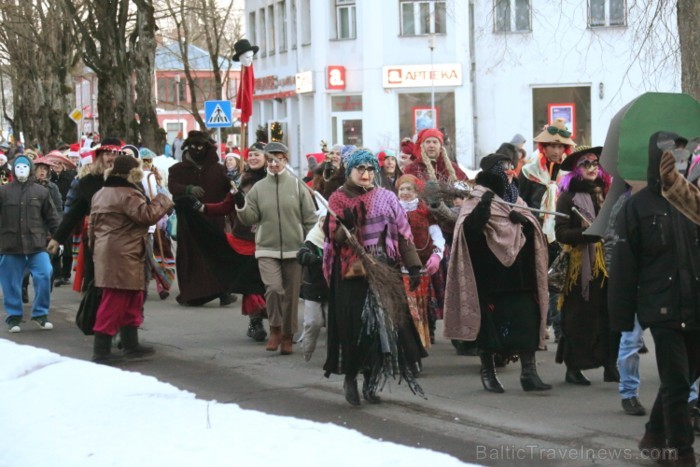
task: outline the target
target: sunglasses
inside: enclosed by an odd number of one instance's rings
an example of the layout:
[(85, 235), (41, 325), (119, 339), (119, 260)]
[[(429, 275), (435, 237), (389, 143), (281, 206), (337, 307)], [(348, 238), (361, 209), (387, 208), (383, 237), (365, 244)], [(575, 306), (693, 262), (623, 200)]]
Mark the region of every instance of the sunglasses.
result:
[(558, 134), (563, 137), (568, 139), (571, 135), (570, 131), (558, 128), (555, 126), (548, 126), (546, 130), (549, 134), (554, 135)]
[(585, 160), (585, 161), (579, 163), (578, 165), (579, 167), (583, 167), (585, 169), (589, 169), (593, 167), (597, 167), (599, 166), (599, 162), (597, 160), (593, 161), (589, 160)]
[(356, 166), (355, 168), (361, 176), (362, 175), (368, 171), (373, 174), (376, 170), (374, 166), (369, 166), (359, 165), (361, 166)]

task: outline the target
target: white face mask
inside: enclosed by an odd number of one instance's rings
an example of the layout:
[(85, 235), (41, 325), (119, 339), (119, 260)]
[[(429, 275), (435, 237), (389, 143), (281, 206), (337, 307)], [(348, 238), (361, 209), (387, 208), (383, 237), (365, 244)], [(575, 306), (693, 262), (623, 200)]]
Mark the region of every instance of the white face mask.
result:
[(30, 169), (29, 165), (22, 163), (15, 165), (14, 170), (16, 176), (19, 182), (26, 182), (30, 174)]

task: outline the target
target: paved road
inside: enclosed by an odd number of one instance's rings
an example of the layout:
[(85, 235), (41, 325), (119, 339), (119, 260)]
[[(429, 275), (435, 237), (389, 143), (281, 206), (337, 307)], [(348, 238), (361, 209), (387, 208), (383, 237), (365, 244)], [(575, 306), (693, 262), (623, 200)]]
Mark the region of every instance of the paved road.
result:
[[(314, 358), (307, 364), (298, 352), (288, 357), (265, 351), (264, 344), (254, 342), (245, 336), (247, 319), (240, 314), (239, 301), (226, 308), (219, 307), (218, 302), (199, 308), (180, 307), (172, 298), (161, 302), (153, 290), (146, 306), (146, 318), (141, 335), (142, 340), (157, 347), (157, 356), (150, 361), (130, 364), (126, 369), (151, 375), (194, 393), (201, 399), (211, 399), (269, 413), (310, 419), (356, 429), (374, 438), (446, 452), (465, 461), (489, 465), (655, 465), (650, 460), (640, 460), (636, 446), (647, 417), (632, 417), (622, 413), (616, 383), (602, 383), (602, 369), (585, 372), (593, 384), (589, 387), (577, 387), (564, 382), (564, 367), (553, 362), (556, 346), (552, 344), (549, 351), (538, 353), (538, 368), (543, 380), (554, 385), (552, 392), (524, 393), (519, 386), (519, 365), (510, 365), (499, 374), (507, 392), (499, 395), (485, 392), (480, 385), (478, 358), (457, 356), (449, 342), (442, 337), (430, 350), (420, 382), (429, 399), (425, 400), (411, 394), (405, 385), (393, 384), (381, 394), (384, 403), (353, 408), (342, 397), (342, 377), (323, 378), (321, 369), (325, 356), (324, 332)], [(40, 331), (26, 322), (22, 333), (0, 335), (15, 342), (47, 348), (61, 354), (81, 359), (90, 359), (93, 339), (82, 334), (73, 323), (79, 296), (64, 286), (54, 290), (51, 316), (56, 328), (50, 332)], [(652, 353), (641, 358), (641, 399), (647, 407), (651, 406), (658, 385), (651, 338), (647, 336), (646, 342)], [(259, 439), (251, 443), (251, 449), (268, 449)]]

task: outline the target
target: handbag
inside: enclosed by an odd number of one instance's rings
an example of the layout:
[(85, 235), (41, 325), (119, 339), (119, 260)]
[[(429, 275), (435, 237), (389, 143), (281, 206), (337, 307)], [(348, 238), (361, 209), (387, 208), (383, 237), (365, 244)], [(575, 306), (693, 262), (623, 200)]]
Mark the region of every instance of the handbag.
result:
[(571, 249), (567, 246), (564, 246), (552, 263), (548, 271), (548, 285), (551, 291), (559, 293), (563, 290), (569, 266), (570, 254)]
[(347, 280), (348, 279), (352, 279), (363, 278), (367, 276), (366, 271), (361, 259), (357, 259), (349, 266), (343, 278)]
[(93, 335), (94, 333), (93, 329), (95, 324), (97, 311), (100, 305), (102, 297), (102, 290), (94, 285), (94, 281), (91, 281), (88, 285), (86, 290), (83, 295), (80, 303), (76, 317), (76, 324), (85, 335)]

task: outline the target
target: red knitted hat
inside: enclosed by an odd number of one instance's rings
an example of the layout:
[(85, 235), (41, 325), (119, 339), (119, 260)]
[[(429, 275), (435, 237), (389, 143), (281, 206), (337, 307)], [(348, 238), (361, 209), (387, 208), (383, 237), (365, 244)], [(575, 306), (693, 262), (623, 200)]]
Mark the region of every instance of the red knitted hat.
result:
[(419, 179), (413, 175), (409, 174), (405, 174), (398, 178), (395, 185), (397, 189), (404, 183), (412, 183), (416, 188), (416, 192), (422, 192), (424, 188), (424, 182)]

